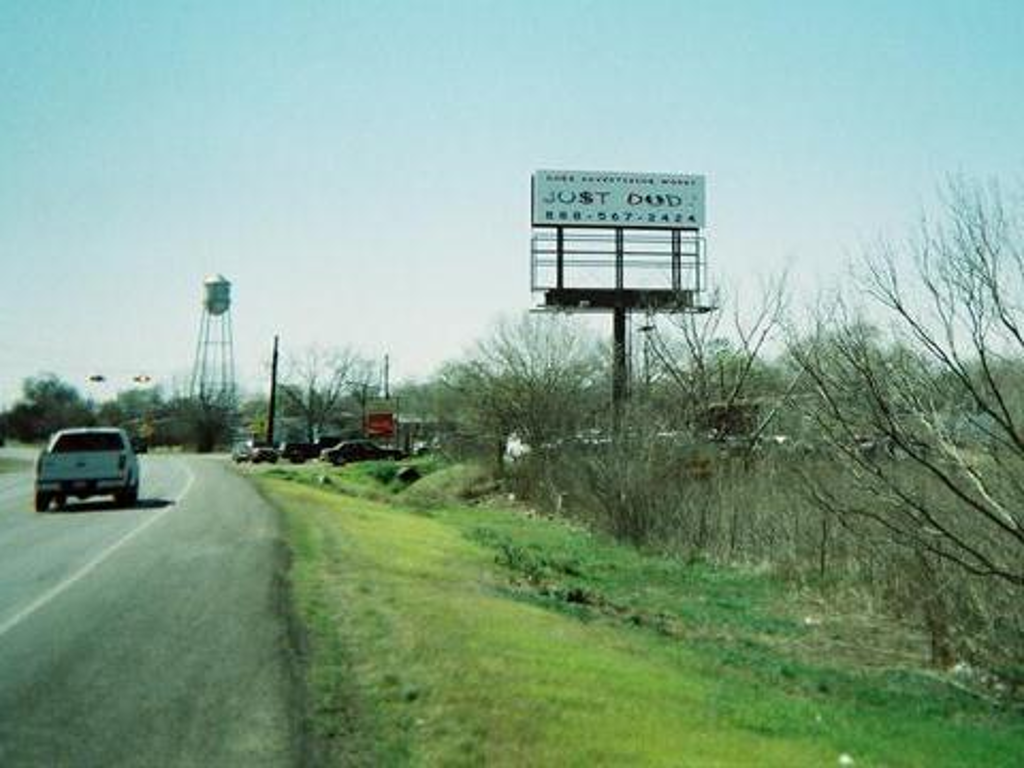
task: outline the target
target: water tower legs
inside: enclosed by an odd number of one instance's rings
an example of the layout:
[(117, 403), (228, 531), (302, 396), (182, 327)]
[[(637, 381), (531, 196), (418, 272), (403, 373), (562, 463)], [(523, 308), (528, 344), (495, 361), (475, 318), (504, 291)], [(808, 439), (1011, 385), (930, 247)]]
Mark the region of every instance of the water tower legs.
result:
[(190, 383), (190, 396), (202, 398), (234, 395), (233, 335), (230, 310), (214, 315), (204, 308), (201, 318), (192, 373)]

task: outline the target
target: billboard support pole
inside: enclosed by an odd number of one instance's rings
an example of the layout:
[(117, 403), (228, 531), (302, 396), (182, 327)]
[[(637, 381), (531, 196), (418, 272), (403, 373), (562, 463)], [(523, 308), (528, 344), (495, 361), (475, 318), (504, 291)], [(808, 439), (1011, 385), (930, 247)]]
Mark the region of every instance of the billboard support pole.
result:
[(615, 427), (616, 431), (621, 424), (622, 409), (628, 395), (626, 348), (627, 303), (623, 295), (624, 283), (624, 234), (622, 228), (616, 228), (615, 233), (615, 275), (616, 301), (613, 310), (613, 380), (612, 395)]
[(613, 374), (612, 391), (613, 411), (616, 431), (621, 423), (622, 410), (628, 394), (627, 379), (626, 330), (627, 309), (623, 306), (618, 306), (613, 309)]
[(623, 299), (622, 292), (625, 284), (624, 275), (624, 253), (625, 249), (624, 240), (624, 232), (622, 228), (615, 228), (615, 289), (618, 294), (616, 304), (623, 304)]
[(556, 287), (559, 291), (564, 288), (564, 227), (558, 227), (556, 231)]
[(672, 290), (677, 293), (682, 290), (682, 274), (681, 231), (674, 228), (671, 232), (671, 272)]

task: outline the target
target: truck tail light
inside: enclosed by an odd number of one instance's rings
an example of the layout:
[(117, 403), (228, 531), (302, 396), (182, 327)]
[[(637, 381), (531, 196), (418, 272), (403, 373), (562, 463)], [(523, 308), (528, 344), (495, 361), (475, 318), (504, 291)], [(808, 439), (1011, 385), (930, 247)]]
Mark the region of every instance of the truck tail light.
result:
[(123, 453), (119, 455), (118, 466), (119, 470), (122, 471), (126, 468), (126, 454)]

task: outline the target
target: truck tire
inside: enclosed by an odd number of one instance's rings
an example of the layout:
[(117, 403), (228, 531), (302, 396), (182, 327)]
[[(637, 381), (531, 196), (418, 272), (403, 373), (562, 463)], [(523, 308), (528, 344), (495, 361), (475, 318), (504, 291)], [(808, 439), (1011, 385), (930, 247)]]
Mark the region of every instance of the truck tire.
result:
[(115, 494), (115, 501), (118, 506), (125, 507), (130, 507), (136, 505), (138, 498), (138, 486), (131, 486)]
[(48, 510), (51, 500), (50, 494), (43, 492), (36, 492), (35, 497), (35, 512), (44, 512)]

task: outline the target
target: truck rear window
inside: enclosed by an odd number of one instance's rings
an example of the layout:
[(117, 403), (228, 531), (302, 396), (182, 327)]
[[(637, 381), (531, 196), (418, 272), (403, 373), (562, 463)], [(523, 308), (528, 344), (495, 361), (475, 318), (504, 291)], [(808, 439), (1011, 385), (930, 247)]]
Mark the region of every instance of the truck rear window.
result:
[(58, 438), (52, 450), (53, 453), (91, 452), (108, 451), (120, 451), (125, 449), (121, 437), (118, 433), (97, 432), (95, 433), (80, 433), (63, 435)]

